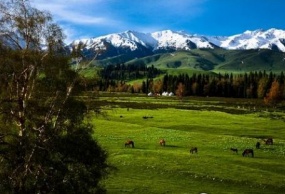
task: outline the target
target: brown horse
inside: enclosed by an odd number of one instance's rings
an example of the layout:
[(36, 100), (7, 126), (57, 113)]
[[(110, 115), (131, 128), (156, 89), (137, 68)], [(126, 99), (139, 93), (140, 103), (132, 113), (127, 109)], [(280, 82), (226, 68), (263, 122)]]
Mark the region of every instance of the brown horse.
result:
[(159, 142), (159, 143), (161, 146), (165, 146), (165, 142), (166, 143), (164, 139), (161, 139)]
[(195, 153), (199, 152), (198, 151), (197, 147), (192, 147), (190, 150), (191, 155), (192, 154)]
[(263, 139), (263, 141), (264, 141), (266, 145), (273, 145), (273, 139), (271, 138), (267, 138), (269, 139)]
[(260, 149), (260, 142), (257, 142), (256, 145), (256, 149)]
[(242, 154), (243, 158), (245, 156), (249, 156), (250, 153), (252, 157), (254, 157), (254, 153), (253, 149), (245, 149), (243, 153)]
[(125, 142), (125, 147), (130, 147), (130, 145), (133, 149), (134, 147), (134, 142), (131, 140), (129, 140)]
[(231, 151), (236, 152), (237, 155), (238, 153), (238, 149), (236, 148), (230, 148)]

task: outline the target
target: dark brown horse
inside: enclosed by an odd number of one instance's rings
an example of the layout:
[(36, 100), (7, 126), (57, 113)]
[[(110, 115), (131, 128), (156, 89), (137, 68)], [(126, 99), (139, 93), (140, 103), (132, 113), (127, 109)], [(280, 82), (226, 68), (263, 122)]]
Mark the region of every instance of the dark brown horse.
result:
[(243, 158), (245, 156), (249, 156), (251, 154), (252, 157), (254, 157), (254, 153), (253, 149), (245, 149), (243, 153), (242, 152)]
[(237, 155), (238, 153), (238, 149), (236, 148), (230, 148), (231, 151), (236, 152)]
[(257, 142), (256, 145), (256, 149), (260, 149), (260, 142)]
[(161, 146), (165, 146), (165, 142), (166, 143), (164, 139), (161, 139), (159, 142), (159, 143)]
[(197, 147), (192, 147), (190, 150), (190, 152), (191, 154), (196, 153), (198, 153), (198, 151)]
[(266, 145), (273, 145), (273, 139), (271, 138), (267, 138), (269, 139), (263, 139), (263, 141), (264, 141)]
[(125, 147), (130, 147), (130, 145), (133, 149), (134, 147), (134, 142), (131, 140), (129, 140), (125, 142)]

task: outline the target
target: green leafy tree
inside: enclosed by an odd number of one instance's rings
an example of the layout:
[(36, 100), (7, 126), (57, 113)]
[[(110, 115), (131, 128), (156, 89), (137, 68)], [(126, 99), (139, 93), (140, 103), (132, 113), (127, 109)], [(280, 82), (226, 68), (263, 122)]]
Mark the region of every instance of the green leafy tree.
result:
[(33, 8), (27, 0), (1, 0), (0, 5), (0, 117), (2, 121), (0, 125), (0, 193), (105, 193), (99, 181), (108, 174), (107, 154), (92, 137), (92, 126), (83, 121), (87, 111), (85, 103), (75, 98), (76, 92), (81, 92), (76, 88), (79, 75), (69, 67), (69, 60), (63, 46), (63, 40), (64, 36), (60, 27), (53, 22), (50, 14)]

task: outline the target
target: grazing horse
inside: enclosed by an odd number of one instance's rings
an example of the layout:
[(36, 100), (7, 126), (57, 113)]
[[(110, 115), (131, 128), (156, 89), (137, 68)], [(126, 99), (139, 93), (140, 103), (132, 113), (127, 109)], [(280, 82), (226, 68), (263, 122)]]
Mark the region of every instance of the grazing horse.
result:
[(245, 149), (243, 153), (242, 152), (243, 158), (245, 156), (249, 156), (250, 153), (252, 157), (254, 157), (254, 153), (253, 149)]
[(193, 154), (194, 152), (197, 153), (198, 151), (197, 147), (193, 147), (190, 149), (190, 153)]
[(237, 155), (238, 153), (238, 149), (236, 148), (230, 148), (231, 151), (236, 152)]
[(159, 143), (161, 146), (165, 146), (165, 142), (166, 143), (164, 139), (161, 139), (159, 142)]
[(260, 142), (257, 142), (256, 145), (256, 149), (260, 149)]
[(266, 139), (268, 140), (264, 139), (262, 140), (264, 141), (266, 145), (273, 145), (273, 139), (271, 138)]
[(134, 142), (131, 140), (129, 140), (125, 142), (125, 147), (128, 147), (126, 146), (130, 147), (130, 145), (133, 149), (134, 147)]

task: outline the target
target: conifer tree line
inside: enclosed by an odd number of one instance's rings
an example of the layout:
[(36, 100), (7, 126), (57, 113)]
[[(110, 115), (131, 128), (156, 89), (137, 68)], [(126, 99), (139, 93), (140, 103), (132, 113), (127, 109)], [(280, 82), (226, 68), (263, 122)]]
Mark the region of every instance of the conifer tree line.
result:
[(148, 67), (144, 64), (126, 64), (128, 65), (122, 64), (118, 64), (114, 65), (109, 65), (104, 68), (100, 71), (99, 70), (99, 75), (102, 79), (107, 80), (127, 80), (140, 79), (145, 77), (152, 78), (156, 77), (157, 76), (162, 73), (162, 71), (156, 68), (152, 65), (153, 66)]
[(144, 64), (118, 64), (114, 65), (108, 65), (102, 69), (98, 72), (100, 79), (95, 83), (90, 82), (92, 83), (87, 84), (90, 90), (90, 88), (98, 87), (100, 91), (112, 91), (125, 92), (129, 91), (136, 92), (140, 92), (141, 90), (139, 86), (133, 86), (137, 89), (136, 90), (131, 86), (126, 84), (126, 81), (131, 80), (141, 79), (145, 78), (152, 79), (158, 76), (163, 73), (163, 71), (156, 68), (152, 65), (153, 66), (148, 67)]
[[(154, 79), (165, 72), (152, 66), (147, 68), (145, 65), (129, 65), (119, 64), (117, 65), (110, 65), (101, 70), (99, 74), (100, 78), (97, 82), (92, 84), (96, 85), (100, 91), (120, 92), (147, 93), (151, 92), (154, 93), (170, 92), (177, 93), (178, 87), (184, 96), (201, 96), (220, 97), (243, 98), (254, 98), (267, 99), (271, 96), (275, 96), (274, 99), (282, 100), (285, 96), (284, 85), (284, 73), (282, 72), (277, 74), (272, 72), (260, 71), (236, 74), (230, 73), (220, 74), (211, 74), (195, 73), (191, 76), (187, 74), (182, 74), (174, 75), (166, 74), (160, 79)], [(133, 80), (135, 79), (145, 79), (140, 83), (135, 83), (131, 85), (126, 84), (126, 80)]]
[[(162, 86), (160, 87), (160, 91), (153, 91), (156, 92), (163, 92), (161, 91), (175, 92), (177, 89), (179, 84), (183, 84), (185, 89), (184, 90), (184, 96), (205, 96), (222, 97), (245, 98), (262, 98), (266, 97), (272, 88), (278, 85), (278, 92), (280, 95), (280, 97), (284, 97), (284, 75), (282, 71), (280, 74), (269, 73), (263, 72), (251, 72), (237, 75), (225, 73), (224, 75), (220, 74), (194, 74), (190, 76), (186, 74), (172, 75), (166, 74), (163, 78), (161, 82)], [(152, 90), (150, 87), (146, 90)]]

